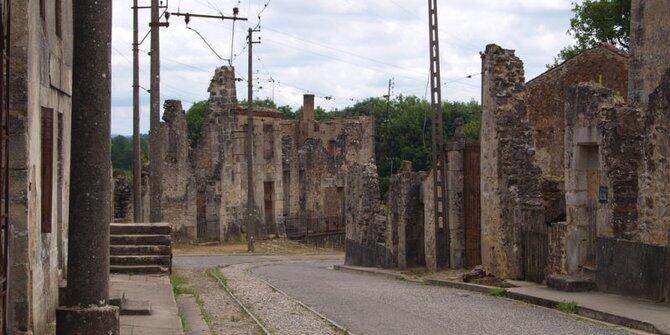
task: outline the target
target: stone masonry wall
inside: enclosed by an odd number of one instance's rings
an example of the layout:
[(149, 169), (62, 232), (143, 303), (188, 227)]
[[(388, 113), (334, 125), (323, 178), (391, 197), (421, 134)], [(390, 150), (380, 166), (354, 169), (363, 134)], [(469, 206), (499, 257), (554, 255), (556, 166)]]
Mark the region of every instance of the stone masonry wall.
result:
[(643, 120), (644, 137), (643, 141), (643, 158), (640, 175), (639, 219), (638, 226), (633, 237), (637, 241), (651, 244), (664, 245), (668, 244), (667, 233), (670, 228), (670, 183), (670, 163), (668, 159), (670, 148), (670, 69), (664, 75), (660, 85), (649, 97), (648, 109)]
[(164, 171), (162, 183), (162, 193), (163, 197), (162, 216), (166, 222), (171, 224), (174, 237), (176, 241), (190, 241), (196, 239), (196, 183), (194, 170), (190, 158), (191, 153), (185, 112), (180, 101), (172, 100), (165, 100), (162, 128), (164, 155)]
[(631, 34), (630, 45), (631, 55), (629, 96), (631, 105), (646, 107), (650, 94), (659, 86), (662, 76), (670, 66), (670, 21), (666, 18), (670, 17), (670, 3), (666, 0), (632, 0), (631, 15)]
[[(55, 310), (58, 305), (58, 284), (67, 274), (67, 259), (70, 168), (72, 69), (72, 0), (61, 1), (62, 35), (57, 37), (54, 27), (44, 22), (52, 22), (54, 13), (53, 6), (48, 7), (46, 14), (49, 21), (42, 20), (37, 2), (11, 0), (11, 15), (8, 19), (11, 27), (11, 39), (7, 44), (10, 52), (8, 137), (9, 199), (8, 221), (11, 227), (10, 242), (10, 262), (8, 266), (11, 276), (7, 288), (7, 319), (14, 328), (6, 330), (12, 334), (48, 334), (48, 325), (55, 320)], [(42, 133), (46, 128), (43, 119), (48, 113), (51, 117), (52, 141), (52, 162), (45, 161), (42, 156)], [(43, 196), (47, 189), (51, 189), (51, 217), (42, 218)], [(52, 180), (49, 186), (42, 177), (42, 168), (51, 163)]]
[(482, 134), (488, 134), (482, 138), (481, 150), (482, 242), (482, 262), (486, 271), (502, 278), (521, 278), (523, 274), (521, 260), (522, 249), (521, 240), (521, 230), (525, 226), (543, 225), (540, 185), (540, 169), (532, 163), (533, 157), (532, 140), (525, 101), (525, 95), (523, 63), (514, 55), (514, 51), (504, 49), (495, 45), (488, 45), (483, 56), (483, 101)]
[(571, 86), (583, 82), (598, 83), (612, 90), (615, 95), (626, 98), (628, 89), (628, 54), (609, 44), (601, 44), (578, 55), (533, 79), (526, 84), (528, 113), (529, 124), (532, 129), (533, 145), (535, 151), (534, 162), (542, 171), (542, 187), (543, 201), (546, 212), (545, 216), (548, 222), (563, 221), (565, 217), (564, 156), (565, 91)]
[(395, 265), (385, 244), (386, 224), (386, 213), (381, 203), (377, 170), (375, 164), (353, 164), (346, 174), (345, 199), (345, 208), (344, 212), (346, 227), (346, 256), (345, 261), (346, 265), (367, 266), (391, 267)]
[(404, 161), (398, 174), (391, 177), (387, 203), (388, 209), (386, 236), (386, 244), (397, 263), (398, 268), (403, 269), (425, 265), (424, 246), (424, 212), (421, 191), (422, 184), (426, 176), (426, 172), (413, 172), (409, 161)]

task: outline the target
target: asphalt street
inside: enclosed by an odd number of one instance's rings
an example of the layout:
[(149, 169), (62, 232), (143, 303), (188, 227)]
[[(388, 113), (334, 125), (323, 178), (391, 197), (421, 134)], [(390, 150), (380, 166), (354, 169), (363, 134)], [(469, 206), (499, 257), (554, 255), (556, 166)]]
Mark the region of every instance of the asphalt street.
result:
[(331, 266), (342, 263), (342, 259), (296, 260), (290, 257), (272, 256), (190, 256), (175, 257), (174, 266), (181, 268), (203, 268), (237, 263), (274, 262), (251, 269), (252, 273), (267, 281), (296, 299), (306, 304), (358, 335), (395, 334), (478, 334), (513, 335), (522, 334), (632, 334), (626, 330), (565, 314), (557, 311), (515, 301), (454, 289), (429, 286), (363, 274), (357, 274), (333, 270)]

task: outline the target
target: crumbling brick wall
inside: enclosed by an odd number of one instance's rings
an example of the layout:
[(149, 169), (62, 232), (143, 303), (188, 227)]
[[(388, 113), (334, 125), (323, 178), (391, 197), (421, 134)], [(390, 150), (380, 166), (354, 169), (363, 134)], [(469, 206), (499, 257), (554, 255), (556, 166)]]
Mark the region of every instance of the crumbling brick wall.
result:
[(521, 237), (521, 230), (523, 226), (543, 225), (540, 185), (540, 169), (532, 163), (533, 157), (532, 139), (525, 101), (526, 96), (523, 63), (514, 55), (514, 51), (503, 49), (496, 45), (488, 45), (482, 57), (483, 63), (483, 101), (482, 132), (481, 157), (482, 227), (482, 261), (486, 271), (503, 278), (519, 278), (523, 276), (521, 257), (522, 252)]
[(124, 223), (132, 221), (132, 203), (133, 199), (132, 184), (132, 178), (130, 178), (124, 174), (120, 174), (113, 177), (114, 192), (113, 197), (114, 201), (113, 216), (114, 222), (122, 222)]
[(424, 211), (421, 193), (422, 184), (426, 176), (426, 172), (413, 172), (410, 161), (405, 161), (397, 174), (391, 177), (388, 195), (387, 206), (388, 213), (386, 235), (386, 245), (399, 268), (403, 269), (425, 265), (424, 246)]

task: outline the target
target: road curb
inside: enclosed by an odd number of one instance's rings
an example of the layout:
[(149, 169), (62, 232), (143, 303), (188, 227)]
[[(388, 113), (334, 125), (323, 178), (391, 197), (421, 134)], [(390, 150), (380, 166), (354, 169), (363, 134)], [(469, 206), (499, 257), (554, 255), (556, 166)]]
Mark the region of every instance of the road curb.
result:
[[(636, 320), (627, 317), (596, 310), (589, 308), (578, 306), (576, 315), (587, 318), (654, 334), (665, 335), (670, 335), (670, 334), (662, 331), (652, 324), (646, 321)], [(420, 281), (427, 285), (445, 287), (470, 291), (485, 294), (489, 294), (489, 290), (496, 287), (454, 281), (430, 279)], [(554, 309), (561, 301), (534, 296), (516, 292), (507, 291), (505, 297), (511, 299), (547, 308)], [(379, 269), (354, 267), (343, 265), (336, 265), (333, 269), (341, 271), (353, 273), (359, 273), (378, 276), (400, 280), (407, 280), (407, 278), (401, 274)]]

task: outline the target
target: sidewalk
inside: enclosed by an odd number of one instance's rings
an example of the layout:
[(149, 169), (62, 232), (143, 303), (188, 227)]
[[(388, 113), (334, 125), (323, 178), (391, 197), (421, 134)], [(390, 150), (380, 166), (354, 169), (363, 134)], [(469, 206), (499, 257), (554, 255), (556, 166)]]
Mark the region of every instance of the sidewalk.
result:
[[(645, 300), (598, 292), (581, 292), (577, 293), (557, 291), (538, 284), (518, 281), (507, 281), (519, 287), (507, 289), (506, 297), (512, 299), (550, 308), (555, 308), (559, 302), (574, 302), (578, 303), (577, 314), (581, 316), (655, 334), (670, 335), (670, 305), (655, 303)], [(441, 286), (478, 292), (488, 294), (490, 287), (486, 286), (455, 281), (435, 279), (419, 279), (404, 275), (400, 271), (392, 270), (341, 265), (335, 267), (336, 270), (363, 273), (396, 279), (420, 282), (429, 285)]]
[(111, 274), (110, 290), (116, 292), (124, 292), (125, 298), (134, 301), (148, 301), (151, 307), (151, 315), (122, 315), (120, 319), (121, 327), (120, 335), (184, 335), (182, 327), (171, 285), (168, 276), (164, 275), (131, 275)]

